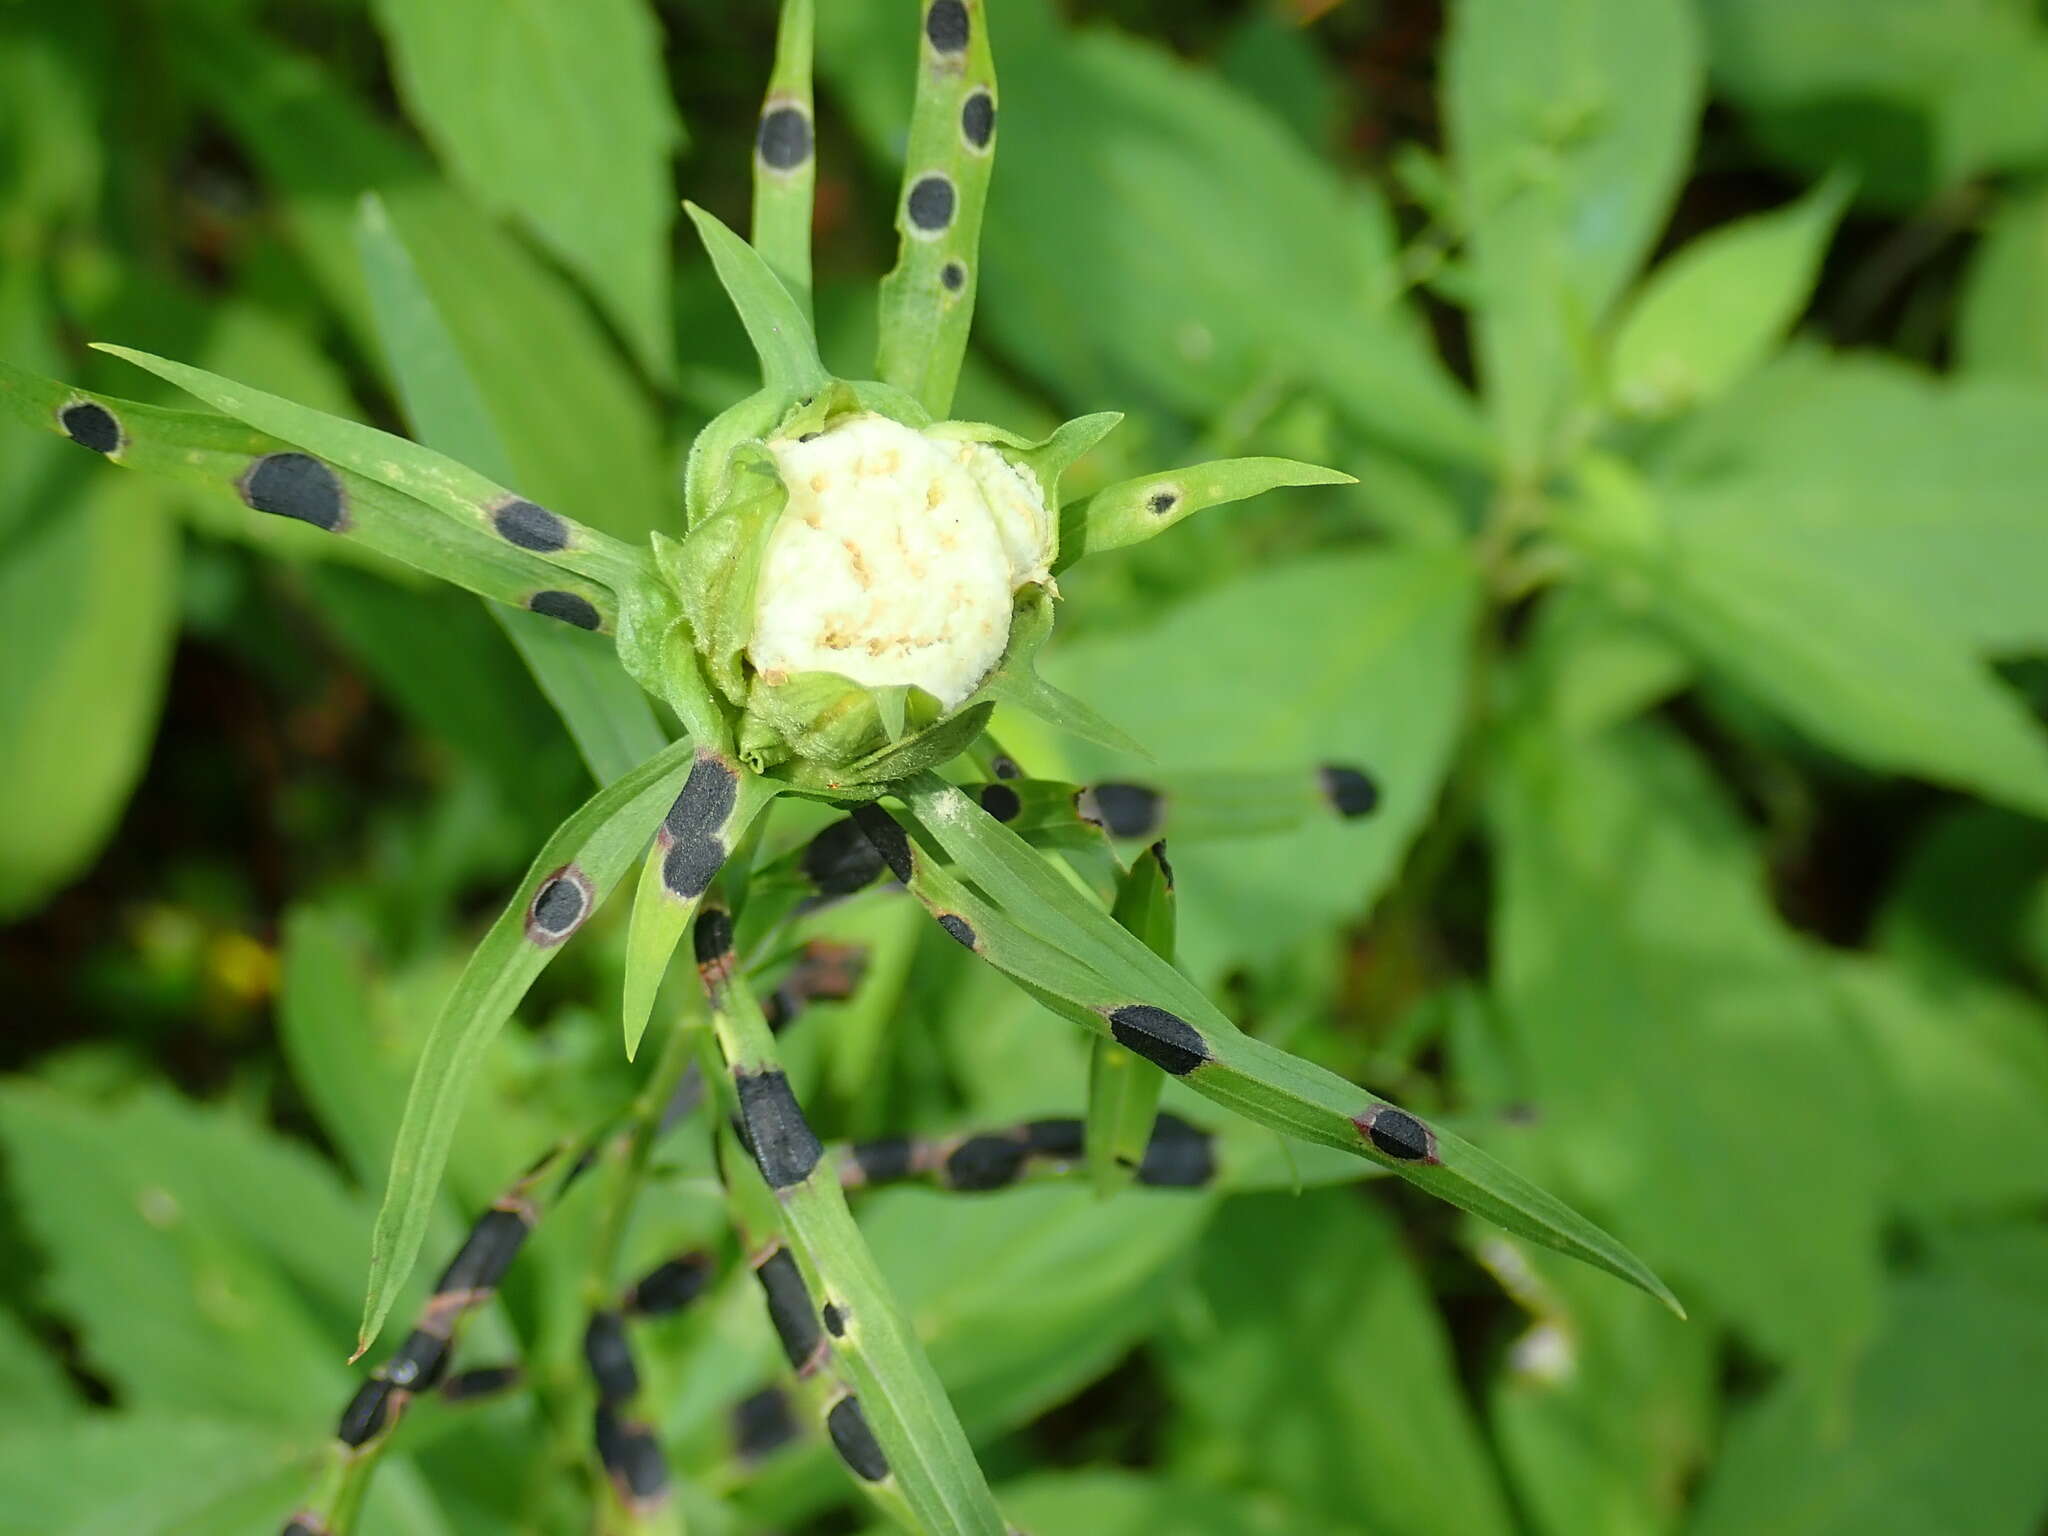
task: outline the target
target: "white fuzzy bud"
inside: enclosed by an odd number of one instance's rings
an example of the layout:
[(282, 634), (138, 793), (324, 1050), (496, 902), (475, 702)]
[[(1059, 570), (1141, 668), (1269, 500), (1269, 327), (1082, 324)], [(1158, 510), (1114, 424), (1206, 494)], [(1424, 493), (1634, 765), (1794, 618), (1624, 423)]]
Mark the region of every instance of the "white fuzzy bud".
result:
[(795, 672), (834, 672), (869, 686), (916, 685), (950, 708), (969, 696), (1002, 656), (1009, 637), (1015, 591), (1028, 582), (1046, 582), (1055, 523), (1041, 488), (990, 445), (932, 437), (881, 415), (863, 413), (807, 440), (784, 438), (768, 443), (788, 492), (788, 504), (770, 535), (759, 579), (749, 655), (762, 681), (772, 687)]

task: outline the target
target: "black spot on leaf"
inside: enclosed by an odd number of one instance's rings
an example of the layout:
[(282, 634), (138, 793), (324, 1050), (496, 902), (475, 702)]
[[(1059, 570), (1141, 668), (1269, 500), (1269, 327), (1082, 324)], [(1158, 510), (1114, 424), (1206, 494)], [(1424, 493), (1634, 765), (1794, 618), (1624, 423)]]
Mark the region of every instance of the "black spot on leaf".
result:
[(1380, 796), (1376, 782), (1360, 768), (1338, 764), (1325, 764), (1318, 769), (1320, 785), (1325, 796), (1340, 816), (1349, 819), (1365, 816), (1376, 809)]
[(1074, 1117), (1057, 1117), (1028, 1121), (1023, 1128), (1027, 1145), (1033, 1154), (1062, 1159), (1081, 1157), (1085, 1144), (1084, 1121)]
[(694, 838), (674, 843), (664, 854), (662, 866), (662, 881), (667, 891), (680, 900), (694, 900), (707, 890), (726, 860), (727, 850), (721, 839)]
[(111, 455), (121, 447), (123, 434), (118, 420), (111, 411), (96, 402), (76, 401), (62, 407), (58, 414), (59, 424), (72, 441), (102, 455)]
[(373, 1377), (362, 1384), (344, 1409), (337, 1426), (336, 1436), (345, 1445), (352, 1448), (359, 1447), (377, 1435), (390, 1420), (393, 1395), (402, 1389), (379, 1377)]
[(847, 1466), (864, 1481), (879, 1482), (890, 1474), (889, 1464), (867, 1421), (856, 1397), (849, 1394), (834, 1404), (827, 1413), (827, 1428), (836, 1449)]
[(898, 880), (907, 883), (912, 879), (914, 871), (912, 854), (908, 838), (899, 823), (879, 807), (871, 804), (859, 807), (851, 815), (885, 864)]
[(992, 94), (987, 89), (977, 89), (968, 96), (962, 106), (961, 122), (962, 134), (968, 144), (976, 150), (987, 149), (995, 129), (996, 107)]
[(693, 946), (696, 963), (703, 968), (722, 968), (730, 963), (734, 945), (734, 931), (730, 912), (724, 906), (710, 906), (700, 912), (693, 927)]
[(424, 1329), (415, 1328), (406, 1337), (397, 1353), (380, 1369), (379, 1374), (396, 1386), (415, 1393), (430, 1390), (444, 1372), (450, 1352), (447, 1338)]
[(1083, 819), (1104, 827), (1112, 836), (1123, 838), (1149, 837), (1157, 831), (1161, 817), (1163, 798), (1157, 790), (1136, 783), (1102, 782), (1081, 791), (1077, 797), (1077, 811)]
[(594, 1413), (593, 1434), (599, 1457), (607, 1472), (634, 1501), (651, 1501), (664, 1495), (668, 1484), (667, 1464), (651, 1431), (646, 1426), (621, 1419), (612, 1403), (601, 1400)]
[(569, 540), (568, 526), (562, 518), (531, 501), (515, 498), (496, 507), (490, 514), (492, 524), (502, 538), (520, 548), (539, 553), (556, 552), (566, 547)]
[(783, 103), (771, 107), (761, 117), (756, 147), (763, 163), (775, 171), (791, 171), (803, 165), (811, 157), (813, 137), (809, 115), (798, 105)]
[(485, 1398), (511, 1389), (523, 1379), (523, 1370), (517, 1364), (474, 1367), (451, 1375), (440, 1386), (440, 1395), (445, 1401), (456, 1402)]
[(756, 1266), (755, 1273), (763, 1291), (770, 1317), (789, 1364), (800, 1371), (808, 1366), (822, 1346), (819, 1324), (807, 1287), (794, 1260), (786, 1248), (778, 1245)]
[(950, 179), (943, 174), (933, 173), (920, 177), (911, 188), (906, 201), (907, 218), (915, 231), (928, 235), (935, 235), (944, 231), (952, 222), (956, 201), (955, 189)]
[(870, 1186), (902, 1181), (913, 1173), (913, 1145), (907, 1137), (890, 1137), (853, 1144), (849, 1151), (849, 1157), (862, 1176), (862, 1182)]
[(858, 892), (881, 877), (887, 867), (881, 852), (862, 825), (850, 817), (831, 823), (810, 840), (799, 857), (799, 867), (821, 897), (834, 898)]
[(1147, 499), (1147, 507), (1153, 514), (1163, 516), (1169, 513), (1178, 505), (1180, 498), (1178, 491), (1170, 489), (1159, 489), (1151, 493)]
[(736, 1073), (736, 1082), (743, 1127), (760, 1172), (771, 1189), (780, 1190), (799, 1183), (809, 1176), (822, 1156), (822, 1146), (803, 1113), (783, 1073), (772, 1070), (756, 1074)]
[(1174, 1076), (1185, 1076), (1210, 1058), (1206, 1043), (1196, 1029), (1178, 1016), (1154, 1005), (1134, 1004), (1118, 1008), (1109, 1015), (1113, 1037), (1125, 1047)]
[(926, 14), (925, 29), (926, 35), (933, 49), (940, 54), (958, 54), (968, 47), (971, 37), (971, 21), (963, 0), (933, 0)]
[(965, 287), (967, 276), (966, 266), (958, 261), (949, 261), (943, 267), (940, 274), (941, 283), (950, 292), (959, 292)]
[(591, 907), (592, 893), (585, 876), (573, 866), (564, 866), (543, 880), (529, 908), (526, 926), (528, 937), (537, 944), (550, 947), (566, 940), (584, 920)]
[(976, 947), (977, 937), (972, 925), (956, 914), (946, 913), (938, 916), (937, 920), (940, 926), (957, 942), (971, 951)]
[(845, 1315), (835, 1303), (827, 1302), (820, 1313), (826, 1330), (833, 1338), (843, 1338), (846, 1330)]
[(602, 621), (600, 613), (590, 601), (576, 593), (559, 590), (545, 590), (533, 594), (528, 600), (528, 608), (535, 613), (570, 624), (581, 629), (594, 631), (600, 628)]
[(625, 1402), (639, 1391), (639, 1377), (620, 1314), (609, 1310), (593, 1311), (587, 1324), (584, 1339), (585, 1360), (601, 1400), (616, 1403)]
[(963, 1140), (946, 1159), (945, 1170), (947, 1182), (957, 1190), (973, 1192), (994, 1190), (1011, 1184), (1018, 1176), (1030, 1151), (1025, 1143), (1009, 1136), (981, 1135)]
[(1405, 1161), (1433, 1161), (1435, 1157), (1434, 1138), (1425, 1125), (1415, 1117), (1389, 1104), (1377, 1108), (1356, 1122), (1366, 1133), (1373, 1146), (1386, 1156)]
[(486, 1293), (495, 1289), (514, 1260), (529, 1231), (529, 1223), (519, 1212), (495, 1207), (481, 1216), (435, 1285), (435, 1293)]
[(295, 452), (280, 452), (255, 460), (241, 478), (240, 489), (244, 501), (256, 511), (296, 519), (328, 531), (341, 531), (347, 518), (341, 480), (331, 468), (311, 455)]
[(1006, 823), (1014, 820), (1021, 810), (1021, 799), (1015, 790), (1000, 782), (983, 785), (979, 793), (979, 802), (983, 810), (997, 821)]
[(711, 1262), (703, 1253), (689, 1253), (663, 1261), (634, 1284), (628, 1291), (625, 1303), (626, 1310), (636, 1316), (653, 1317), (670, 1315), (681, 1310), (697, 1298), (709, 1283), (713, 1273)]
[(751, 1462), (761, 1460), (787, 1444), (798, 1435), (798, 1427), (786, 1392), (778, 1386), (768, 1386), (751, 1395), (735, 1406), (731, 1420), (735, 1449), (741, 1460)]
[(1157, 1118), (1138, 1171), (1139, 1183), (1155, 1187), (1200, 1187), (1209, 1183), (1216, 1173), (1211, 1134), (1169, 1112), (1161, 1112)]

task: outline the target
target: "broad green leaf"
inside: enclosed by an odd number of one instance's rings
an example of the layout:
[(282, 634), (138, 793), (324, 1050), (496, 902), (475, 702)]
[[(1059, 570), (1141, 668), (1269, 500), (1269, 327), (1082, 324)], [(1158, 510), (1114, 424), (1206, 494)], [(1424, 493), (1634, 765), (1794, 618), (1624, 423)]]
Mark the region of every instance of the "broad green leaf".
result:
[(2048, 191), (2036, 184), (2002, 198), (1975, 250), (1964, 283), (1954, 343), (1961, 366), (1970, 374), (2003, 376), (2038, 384), (2048, 382)]
[(1718, 0), (1700, 8), (1718, 85), (1745, 115), (1746, 126), (1767, 151), (1817, 175), (1840, 166), (1852, 168), (1865, 195), (1898, 209), (1918, 208), (1944, 187), (1990, 170), (2033, 167), (2048, 163), (2048, 131), (2034, 105), (2048, 89), (2048, 25), (2028, 6), (1997, 3), (1931, 4), (1924, 0)]
[(682, 137), (662, 65), (662, 35), (652, 8), (642, 0), (378, 0), (374, 10), (392, 54), (396, 84), (411, 114), (446, 163), (486, 207), (516, 215), (589, 286), (652, 373), (665, 378), (675, 364), (668, 301), (669, 238), (674, 215), (671, 161)]
[(807, 314), (759, 253), (714, 216), (691, 202), (684, 205), (760, 359), (765, 388), (779, 398), (817, 392), (828, 382)]
[(1626, 413), (1649, 418), (1675, 414), (1722, 392), (1765, 358), (1806, 306), (1848, 191), (1846, 183), (1833, 179), (1786, 207), (1745, 218), (1700, 236), (1654, 269), (1619, 321), (1608, 364), (1612, 399)]
[[(185, 365), (122, 347), (100, 343), (99, 349), (123, 358), (188, 391), (222, 413), (410, 497), (467, 530), (535, 554), (546, 563), (593, 579), (623, 594), (644, 578), (645, 558), (619, 541), (527, 502), (460, 462), (382, 430), (331, 416)], [(496, 520), (502, 516), (517, 534), (502, 532)]]
[(165, 40), (170, 64), (234, 137), (277, 199), (292, 246), (371, 358), (383, 354), (353, 236), (362, 193), (379, 192), (488, 405), (518, 472), (504, 479), (544, 505), (638, 544), (650, 528), (673, 520), (668, 446), (640, 383), (595, 316), (566, 280), (471, 201), (438, 178), (427, 161), (310, 59), (273, 47), (258, 32), (202, 11), (185, 12)]
[(979, 250), (984, 210), (1001, 122), (986, 8), (981, 0), (963, 0), (958, 34), (929, 20), (916, 31), (916, 88), (909, 121), (902, 188), (895, 216), (900, 245), (896, 263), (878, 290), (877, 376), (913, 396), (937, 417), (948, 417), (967, 340), (981, 271)]
[(815, 23), (814, 0), (782, 0), (774, 63), (763, 104), (753, 158), (753, 199), (750, 241), (808, 317), (811, 305), (812, 241), (816, 171), (816, 134), (812, 79)]
[(0, 705), (0, 802), (11, 809), (0, 820), (0, 916), (22, 914), (83, 871), (113, 832), (144, 764), (154, 731), (176, 626), (177, 532), (157, 488), (97, 473), (55, 502), (34, 526), (9, 540), (0, 562)]
[[(496, 479), (512, 479), (512, 462), (487, 405), (410, 254), (377, 197), (365, 197), (355, 227), (374, 321), (414, 430), (422, 441)], [(562, 718), (599, 783), (609, 783), (660, 748), (664, 738), (644, 694), (621, 669), (608, 645), (540, 615), (518, 616), (495, 608), (491, 611)]]
[(1752, 377), (1744, 388), (1694, 417), (1651, 466), (1669, 525), (1767, 549), (1868, 591), (1902, 614), (1940, 627), (1991, 653), (2048, 649), (2048, 609), (2038, 598), (2048, 579), (2048, 517), (2039, 490), (2048, 479), (2048, 395), (2005, 381), (1936, 380), (1893, 361), (1800, 352)]
[[(1248, 1494), (1271, 1491), (1327, 1530), (1368, 1530), (1394, 1536), (1504, 1536), (1516, 1526), (1462, 1390), (1448, 1332), (1391, 1219), (1345, 1190), (1300, 1195), (1279, 1194), (1236, 1198), (1223, 1205), (1200, 1246), (1192, 1280), (1199, 1304), (1186, 1307), (1156, 1353), (1185, 1425), (1172, 1436), (1171, 1464), (1188, 1474)], [(1681, 1333), (1685, 1326), (1663, 1317), (1662, 1326)]]
[(1682, 1328), (1575, 1266), (1488, 1234), (1479, 1240), (1478, 1256), (1533, 1313), (1493, 1373), (1487, 1390), (1492, 1426), (1519, 1502), (1537, 1536), (1649, 1536), (1679, 1529), (1695, 1475), (1708, 1456), (1716, 1411), (1718, 1334), (1708, 1327)]
[[(1334, 827), (1315, 821), (1288, 835), (1213, 847), (1175, 842), (1182, 959), (1204, 979), (1263, 958), (1354, 915), (1384, 888), (1434, 804), (1459, 721), (1476, 592), (1471, 566), (1455, 548), (1400, 546), (1381, 552), (1321, 557), (1245, 576), (1189, 601), (1146, 630), (1054, 648), (1045, 665), (1055, 681), (1090, 698), (1163, 760), (1188, 769), (1270, 773), (1278, 768), (1338, 762), (1366, 769), (1382, 789), (1381, 807), (1371, 819)], [(1080, 779), (1149, 777), (1099, 753), (1077, 753)]]
[(1671, 736), (1644, 724), (1568, 739), (1532, 723), (1508, 734), (1497, 754), (1495, 978), (1528, 1099), (1545, 1107), (1533, 1137), (1574, 1189), (1622, 1227), (1715, 1314), (1737, 1325), (1769, 1355), (1817, 1368), (1841, 1367), (1876, 1325), (1884, 1128), (1867, 1059), (1835, 1008), (1816, 964), (1786, 933), (1769, 904), (1762, 869), (1733, 813)]
[(357, 1354), (373, 1342), (417, 1259), (467, 1092), (493, 1039), (539, 973), (624, 874), (666, 811), (688, 771), (688, 741), (673, 744), (599, 792), (572, 814), (544, 845), (513, 898), (475, 950), (436, 1022), (414, 1074), (374, 1231)]
[(1141, 542), (1167, 530), (1183, 518), (1206, 507), (1247, 499), (1279, 487), (1357, 483), (1354, 475), (1284, 459), (1254, 458), (1215, 461), (1126, 480), (1062, 508), (1059, 565), (1062, 569), (1084, 556)]
[(115, 1110), (80, 1105), (38, 1085), (17, 1081), (0, 1093), (0, 1144), (5, 1144), (10, 1199), (42, 1255), (41, 1300), (78, 1333), (84, 1360), (132, 1409), (244, 1417), (299, 1431), (316, 1444), (350, 1383), (333, 1346), (348, 1305), (350, 1252), (360, 1240), (364, 1214), (328, 1168), (303, 1148), (262, 1136), (218, 1111), (201, 1111), (156, 1089), (132, 1097)]
[(1446, 59), (1445, 106), (1473, 272), (1478, 361), (1502, 461), (1510, 476), (1525, 481), (1550, 465), (1565, 413), (1591, 392), (1584, 374), (1586, 345), (1651, 247), (1678, 189), (1690, 151), (1703, 87), (1703, 62), (1692, 9), (1684, 0), (1467, 0), (1455, 12)]
[(1834, 983), (1848, 1017), (1863, 1038), (1880, 1077), (1887, 1124), (1902, 1126), (1938, 1125), (1948, 1120), (1971, 1127), (1966, 1146), (1938, 1136), (1898, 1138), (1888, 1145), (1893, 1200), (1909, 1212), (1926, 1217), (1989, 1215), (2026, 1208), (2048, 1196), (2048, 1016), (2026, 996), (1995, 988), (1979, 977), (1945, 978), (1937, 985), (1879, 961), (1844, 957), (1834, 965)]
[(1893, 1286), (1884, 1332), (1860, 1363), (1850, 1390), (1838, 1396), (1828, 1384), (1787, 1378), (1733, 1423), (1688, 1529), (1690, 1536), (1914, 1536), (1938, 1530), (1981, 1536), (2030, 1536), (2048, 1503), (2048, 1462), (2039, 1455), (2038, 1426), (2048, 1418), (2048, 1321), (2039, 1302), (2048, 1285), (2048, 1245), (2037, 1225), (1988, 1231)]
[[(1175, 1071), (1189, 1088), (1282, 1133), (1365, 1157), (1452, 1204), (1607, 1270), (1683, 1313), (1669, 1291), (1638, 1259), (1585, 1218), (1440, 1126), (1425, 1132), (1413, 1117), (1324, 1069), (1239, 1031), (1197, 986), (1065, 881), (1020, 839), (951, 786), (927, 773), (902, 790), (920, 832), (956, 863), (957, 873), (942, 871), (928, 850), (914, 856), (909, 889), (936, 914), (964, 916), (975, 939), (973, 951), (1062, 1015), (1099, 1036), (1112, 1037)], [(1388, 1153), (1369, 1132), (1386, 1116), (1424, 1138), (1421, 1156)], [(971, 893), (961, 878), (1001, 895), (1001, 909)]]
[[(1434, 356), (1416, 316), (1398, 302), (1394, 231), (1388, 211), (1369, 182), (1340, 180), (1267, 113), (1209, 73), (1176, 60), (1162, 49), (1103, 29), (1069, 30), (1048, 0), (1006, 0), (997, 13), (1004, 84), (1001, 166), (988, 207), (979, 284), (982, 327), (1011, 356), (1073, 403), (1149, 397), (1205, 420), (1276, 374), (1313, 383), (1375, 437), (1440, 457), (1474, 459), (1484, 450), (1474, 414)], [(827, 6), (820, 12), (821, 63), (873, 154), (895, 164), (913, 84), (902, 19), (887, 7)], [(1080, 307), (1051, 273), (1086, 274), (1089, 303)]]

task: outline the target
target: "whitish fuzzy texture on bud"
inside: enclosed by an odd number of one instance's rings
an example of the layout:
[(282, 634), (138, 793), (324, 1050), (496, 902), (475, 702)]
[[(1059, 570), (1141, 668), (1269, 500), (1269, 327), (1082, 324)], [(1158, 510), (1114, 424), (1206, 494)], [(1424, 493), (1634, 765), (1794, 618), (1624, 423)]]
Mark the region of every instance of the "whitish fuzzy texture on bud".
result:
[(763, 682), (773, 687), (793, 673), (835, 672), (868, 686), (915, 685), (949, 709), (970, 695), (1001, 657), (1009, 637), (1015, 591), (1027, 582), (1046, 582), (1055, 520), (1034, 480), (989, 445), (934, 438), (879, 414), (849, 417), (809, 440), (782, 438), (768, 444), (790, 495), (769, 540), (759, 578), (749, 655)]

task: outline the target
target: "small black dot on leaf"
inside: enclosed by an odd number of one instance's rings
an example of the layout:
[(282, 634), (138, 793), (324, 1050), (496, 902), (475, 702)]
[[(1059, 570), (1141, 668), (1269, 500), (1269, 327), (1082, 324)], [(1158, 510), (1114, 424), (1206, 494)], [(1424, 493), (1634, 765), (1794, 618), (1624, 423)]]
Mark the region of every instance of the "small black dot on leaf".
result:
[(964, 289), (967, 278), (966, 266), (958, 261), (949, 261), (943, 267), (940, 274), (941, 283), (948, 291), (957, 293)]
[(122, 431), (118, 419), (105, 407), (93, 401), (76, 401), (65, 406), (58, 412), (60, 425), (73, 442), (103, 455), (111, 455), (122, 446)]
[(1376, 1149), (1386, 1156), (1405, 1161), (1433, 1161), (1435, 1154), (1434, 1139), (1425, 1125), (1415, 1117), (1393, 1106), (1381, 1106), (1360, 1119), (1359, 1123)]
[(602, 620), (598, 610), (589, 600), (576, 593), (560, 590), (546, 590), (532, 594), (527, 605), (532, 612), (587, 630), (595, 631), (601, 627)]
[(964, 0), (933, 0), (926, 14), (926, 35), (933, 49), (940, 54), (957, 54), (967, 49), (971, 36), (971, 22)]
[(761, 117), (756, 146), (762, 162), (772, 170), (787, 172), (799, 167), (811, 158), (813, 139), (810, 117), (801, 106), (786, 103), (771, 106)]
[(1367, 773), (1355, 767), (1338, 764), (1325, 764), (1318, 771), (1322, 792), (1340, 816), (1350, 819), (1366, 816), (1376, 809), (1380, 796), (1377, 784)]
[(927, 236), (941, 233), (952, 223), (955, 207), (955, 190), (950, 179), (942, 174), (934, 173), (920, 177), (912, 186), (906, 201), (907, 217), (914, 230)]
[(992, 95), (987, 89), (978, 89), (968, 96), (962, 107), (961, 124), (963, 137), (973, 149), (982, 150), (987, 148), (995, 132), (996, 106)]
[(566, 547), (569, 541), (568, 526), (562, 518), (535, 503), (522, 499), (512, 499), (493, 509), (490, 515), (492, 524), (502, 538), (520, 548), (539, 553), (556, 552)]
[(572, 866), (564, 866), (543, 880), (530, 905), (526, 925), (528, 936), (537, 944), (551, 946), (565, 941), (586, 917), (591, 905), (591, 891), (585, 876)]
[(1163, 516), (1169, 513), (1178, 505), (1180, 498), (1178, 491), (1168, 488), (1153, 491), (1147, 499), (1147, 507), (1155, 515)]
[(253, 462), (240, 481), (242, 497), (253, 510), (306, 522), (327, 531), (339, 531), (346, 521), (342, 483), (334, 471), (320, 460), (304, 453), (289, 451), (268, 455)]
[(950, 937), (967, 949), (972, 950), (976, 947), (977, 937), (973, 928), (969, 922), (956, 914), (946, 913), (938, 915), (937, 921)]

